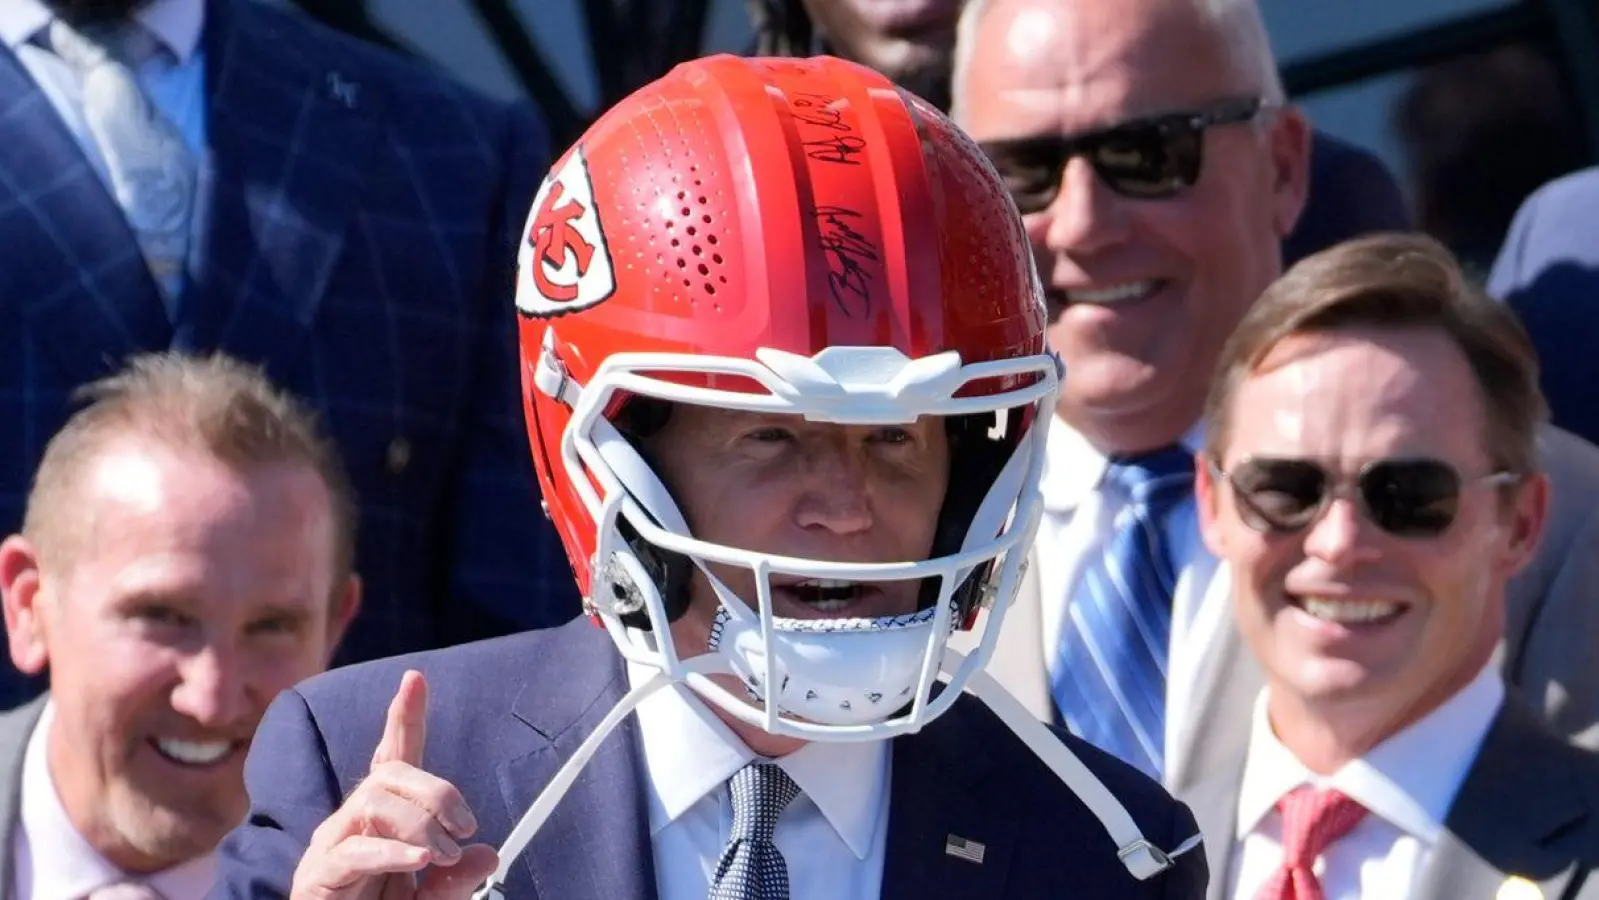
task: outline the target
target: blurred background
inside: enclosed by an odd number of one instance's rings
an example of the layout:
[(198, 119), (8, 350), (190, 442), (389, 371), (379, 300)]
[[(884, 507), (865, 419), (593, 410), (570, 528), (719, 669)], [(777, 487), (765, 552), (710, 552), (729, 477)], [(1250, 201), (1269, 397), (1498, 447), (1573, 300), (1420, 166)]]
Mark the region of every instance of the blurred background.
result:
[[(1320, 128), (1373, 150), (1400, 178), (1420, 227), (1448, 243), (1471, 269), (1487, 268), (1519, 203), (1533, 188), (1558, 175), (1599, 160), (1599, 3), (1594, 0), (1261, 0), (1288, 88)], [(335, 27), (432, 61), (467, 82), (498, 96), (527, 95), (539, 102), (562, 149), (595, 113), (684, 58), (716, 52), (749, 53), (756, 45), (750, 9), (769, 6), (803, 16), (799, 0), (276, 0), (296, 4)]]

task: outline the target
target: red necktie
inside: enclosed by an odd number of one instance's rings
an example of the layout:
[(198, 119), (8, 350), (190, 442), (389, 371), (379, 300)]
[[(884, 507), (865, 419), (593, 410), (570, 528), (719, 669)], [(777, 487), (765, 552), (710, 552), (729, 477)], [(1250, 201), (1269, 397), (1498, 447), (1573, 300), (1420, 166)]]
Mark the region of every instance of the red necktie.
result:
[(1313, 870), (1314, 863), (1327, 847), (1348, 833), (1368, 812), (1358, 802), (1335, 790), (1318, 790), (1302, 785), (1278, 801), (1277, 808), (1283, 818), (1283, 862), (1258, 893), (1257, 900), (1324, 900), (1323, 889)]

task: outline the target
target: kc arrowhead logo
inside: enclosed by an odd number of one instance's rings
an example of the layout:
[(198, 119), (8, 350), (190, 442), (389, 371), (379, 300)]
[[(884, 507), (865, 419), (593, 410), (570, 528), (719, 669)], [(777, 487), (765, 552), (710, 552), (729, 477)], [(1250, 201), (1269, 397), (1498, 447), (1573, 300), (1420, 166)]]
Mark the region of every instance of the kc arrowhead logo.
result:
[(592, 307), (615, 293), (615, 275), (593, 195), (593, 188), (582, 146), (576, 147), (559, 168), (546, 179), (536, 195), (519, 254), (519, 274), (515, 303), (522, 313), (537, 317), (557, 316)]

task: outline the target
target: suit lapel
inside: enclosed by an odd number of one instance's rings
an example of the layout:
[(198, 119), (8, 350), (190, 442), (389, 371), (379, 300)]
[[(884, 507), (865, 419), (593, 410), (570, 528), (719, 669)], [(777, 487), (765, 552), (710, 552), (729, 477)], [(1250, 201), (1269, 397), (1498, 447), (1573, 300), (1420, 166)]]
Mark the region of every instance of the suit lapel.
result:
[[(1411, 896), (1417, 900), (1492, 900), (1510, 876), (1485, 860), (1450, 832), (1444, 831)], [(1566, 896), (1566, 887), (1575, 872), (1576, 863), (1573, 859), (1563, 868), (1536, 882), (1543, 897), (1552, 899)]]
[(1493, 897), (1508, 877), (1514, 874), (1539, 884), (1545, 897), (1565, 897), (1579, 860), (1585, 859), (1597, 826), (1581, 781), (1572, 768), (1577, 751), (1544, 730), (1522, 703), (1511, 694), (1493, 724), (1447, 816), (1444, 832), (1413, 895), (1421, 900), (1459, 900)]
[(1237, 823), (1237, 811), (1245, 758), (1240, 754), (1235, 764), (1217, 769), (1201, 780), (1190, 790), (1176, 795), (1192, 812), (1200, 829), (1209, 869), (1209, 882), (1206, 894), (1207, 900), (1222, 900), (1227, 894)]
[(38, 722), (48, 698), (47, 693), (20, 707), (0, 714), (0, 900), (12, 900), (15, 877), (13, 855), (10, 850), (18, 823), (23, 766), (27, 744)]
[(280, 31), (277, 13), (257, 8), (254, 3), (213, 0), (207, 5), (206, 56), (209, 150), (201, 164), (190, 265), (195, 277), (178, 323), (176, 343), (179, 348), (203, 351), (223, 349), (249, 360), (267, 363), (274, 376), (284, 378), (313, 322), (343, 244), (345, 231), (378, 129), (381, 96), (375, 85), (357, 84), (309, 55), (304, 34)]
[[(635, 898), (655, 900), (656, 883), (635, 720), (631, 714), (605, 741), (523, 853), (518, 866), (532, 882), (533, 895), (544, 900), (563, 900), (580, 897)], [(514, 707), (514, 715), (542, 738), (543, 747), (503, 762), (497, 773), (512, 824), (518, 821), (572, 753), (625, 693), (627, 681), (619, 661), (607, 646), (609, 663), (588, 658), (586, 668), (612, 677), (586, 680), (598, 683), (571, 685), (553, 693), (544, 685), (525, 687)], [(509, 896), (524, 895), (515, 885), (517, 868), (512, 870)]]
[(1164, 780), (1169, 789), (1180, 795), (1191, 786), (1210, 779), (1217, 771), (1237, 775), (1241, 770), (1235, 766), (1247, 751), (1253, 705), (1264, 684), (1264, 675), (1229, 617), (1204, 653), (1190, 697), (1190, 708), (1185, 712), (1183, 729), (1167, 765)]
[[(946, 900), (994, 900), (1006, 896), (1004, 886), (1014, 847), (1017, 823), (999, 818), (976, 789), (987, 769), (985, 750), (972, 738), (960, 703), (915, 735), (893, 740), (887, 839), (881, 891), (882, 900), (921, 900), (930, 896)], [(981, 863), (948, 852), (951, 840), (965, 840), (971, 853), (981, 844)]]
[(0, 133), (9, 136), (0, 141), (0, 220), (4, 226), (6, 265), (0, 266), (0, 295), (18, 308), (36, 331), (57, 367), (77, 383), (99, 377), (133, 351), (165, 348), (172, 337), (167, 312), (125, 217), (49, 101), (10, 50), (0, 47)]
[(989, 670), (993, 672), (999, 666), (1008, 671), (1001, 679), (1018, 699), (1042, 721), (1054, 721), (1056, 713), (1047, 667), (1039, 639), (1043, 629), (1042, 614), (1042, 599), (1036, 550), (1029, 555), (1017, 594), (1006, 616)]

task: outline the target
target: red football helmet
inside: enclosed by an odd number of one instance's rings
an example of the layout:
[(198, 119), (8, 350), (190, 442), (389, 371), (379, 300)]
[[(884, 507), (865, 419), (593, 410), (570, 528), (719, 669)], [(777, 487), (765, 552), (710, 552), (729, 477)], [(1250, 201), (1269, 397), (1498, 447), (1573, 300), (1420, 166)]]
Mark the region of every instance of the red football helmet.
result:
[[(686, 63), (605, 113), (556, 164), (535, 199), (520, 256), (518, 295), (526, 419), (545, 502), (563, 540), (590, 612), (610, 628), (624, 654), (681, 678), (741, 718), (805, 737), (854, 739), (917, 727), (939, 711), (926, 701), (951, 629), (969, 623), (979, 603), (1010, 598), (1039, 513), (1036, 492), (1044, 428), (1060, 371), (1044, 340), (1046, 313), (1020, 219), (998, 176), (975, 145), (936, 110), (870, 70), (838, 59), (750, 59), (723, 56)], [(930, 414), (981, 424), (965, 442), (952, 442), (951, 485), (934, 559), (866, 566), (758, 554), (694, 539), (664, 486), (617, 426), (620, 411), (640, 395), (674, 402), (792, 413), (831, 423), (903, 423)], [(756, 568), (762, 597), (734, 598), (716, 579), (723, 669), (738, 673), (766, 710), (690, 675), (665, 629), (682, 603), (665, 563), (651, 554), (690, 566), (712, 562)], [(839, 580), (924, 580), (924, 610), (909, 619), (771, 621), (767, 579), (773, 572)], [(772, 704), (762, 684), (785, 685)]]
[[(1042, 513), (1037, 486), (1061, 367), (1046, 347), (1043, 297), (1018, 212), (982, 152), (938, 111), (868, 69), (836, 59), (748, 59), (723, 56), (684, 63), (607, 111), (555, 165), (535, 198), (520, 254), (517, 286), (525, 413), (540, 484), (591, 613), (627, 659), (655, 668), (582, 743), (502, 847), (500, 869), (479, 897), (503, 896), (504, 873), (609, 731), (650, 692), (680, 682), (745, 723), (812, 740), (878, 740), (918, 730), (968, 690), (978, 695), (1102, 818), (1128, 867), (1143, 879), (1168, 865), (1113, 797), (1054, 736), (983, 672)], [(700, 404), (846, 424), (909, 424), (924, 416), (941, 416), (949, 436), (950, 473), (929, 558), (865, 564), (765, 554), (696, 538), (642, 449), (636, 420), (674, 404)], [(874, 619), (784, 619), (772, 611), (773, 575), (837, 582), (914, 581), (923, 601), (915, 613)], [(697, 568), (720, 603), (707, 653), (679, 657), (668, 626), (687, 604), (687, 584)], [(988, 606), (982, 641), (969, 657), (945, 646), (948, 636)], [(711, 572), (710, 565), (750, 569), (758, 596), (738, 597)], [(737, 696), (707, 676), (738, 675), (750, 696)]]

